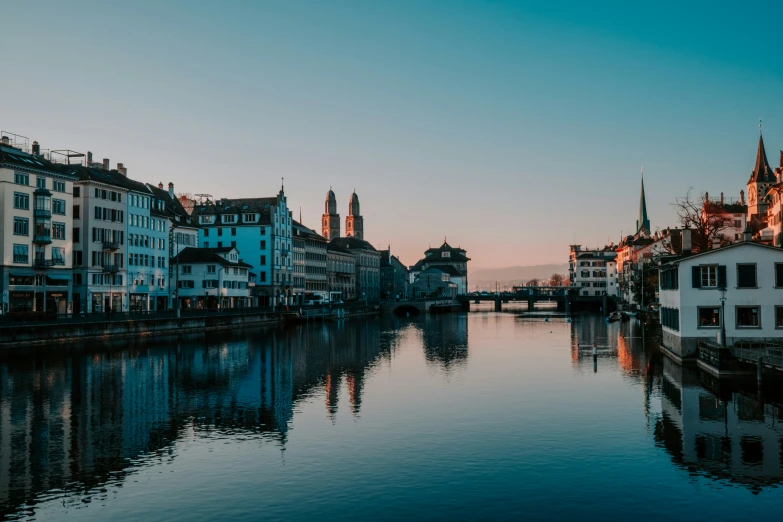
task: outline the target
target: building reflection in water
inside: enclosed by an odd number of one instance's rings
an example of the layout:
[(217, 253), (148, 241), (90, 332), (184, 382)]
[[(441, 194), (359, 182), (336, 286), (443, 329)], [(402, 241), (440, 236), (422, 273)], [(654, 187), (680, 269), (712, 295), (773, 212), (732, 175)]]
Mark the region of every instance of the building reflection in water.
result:
[(223, 333), (192, 337), (170, 345), (150, 345), (113, 342), (111, 349), (68, 355), (0, 360), (0, 517), (19, 511), (32, 502), (61, 497), (78, 502), (71, 492), (77, 491), (100, 495), (106, 485), (121, 481), (126, 473), (139, 466), (174, 457), (170, 444), (187, 432), (238, 431), (284, 444), (297, 402), (316, 393), (325, 393), (326, 412), (334, 421), (342, 383), (346, 385), (352, 414), (360, 414), (365, 374), (388, 355), (389, 342), (381, 343), (380, 321), (348, 321), (252, 334)]
[(694, 368), (684, 368), (673, 363), (667, 358), (663, 358), (661, 385), (661, 414), (654, 426), (655, 441), (669, 453), (673, 461), (695, 475), (706, 476), (748, 487), (756, 493), (763, 487), (783, 483), (783, 427), (779, 424), (783, 408), (778, 399), (765, 402), (757, 396), (754, 383), (746, 385), (740, 381), (723, 382), (724, 390), (712, 391), (716, 383), (707, 375)]
[(427, 363), (438, 367), (447, 372), (460, 369), (467, 363), (468, 355), (468, 316), (464, 314), (447, 314), (436, 316), (424, 316), (416, 322), (421, 329), (423, 345)]

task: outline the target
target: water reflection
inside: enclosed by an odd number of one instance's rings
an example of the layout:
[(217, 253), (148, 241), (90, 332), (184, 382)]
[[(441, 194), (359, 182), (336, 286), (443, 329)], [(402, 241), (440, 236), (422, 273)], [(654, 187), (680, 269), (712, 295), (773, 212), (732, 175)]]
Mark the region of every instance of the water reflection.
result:
[[(469, 488), (495, 498), (498, 485), (478, 471), (489, 458), (508, 473), (503, 483), (530, 490), (532, 499), (558, 495), (552, 485), (567, 481), (585, 455), (610, 462), (624, 438), (634, 438), (671, 472), (670, 460), (685, 477), (698, 476), (719, 487), (730, 482), (757, 491), (783, 481), (783, 432), (779, 425), (782, 399), (758, 394), (754, 384), (716, 382), (695, 369), (682, 369), (661, 356), (653, 339), (644, 343), (638, 321), (606, 324), (600, 316), (578, 316), (569, 324), (564, 317), (486, 313), (318, 323), (291, 329), (211, 334), (182, 339), (175, 343), (114, 343), (65, 354), (0, 360), (0, 513), (7, 516), (34, 515), (37, 504), (55, 499), (67, 506), (103, 500), (140, 470), (185, 460), (177, 444), (196, 438), (234, 443), (250, 439), (275, 452), (294, 446), (293, 440), (312, 427), (314, 414), (333, 432), (315, 434), (326, 449), (317, 459), (334, 458), (329, 475), (346, 480), (334, 467), (336, 461), (355, 477), (345, 459), (351, 460), (355, 447), (339, 449), (339, 437), (356, 436), (351, 427), (363, 423), (372, 439), (358, 439), (396, 462), (406, 461), (405, 473), (423, 473), (411, 499), (440, 467), (449, 477), (478, 472)], [(594, 496), (614, 485), (601, 482), (604, 473), (614, 481), (607, 467), (594, 466), (579, 477), (580, 484), (595, 484)], [(527, 467), (544, 484), (541, 490), (519, 470)], [(623, 473), (646, 475), (649, 461)], [(303, 465), (298, 481), (306, 481), (313, 470)], [(594, 443), (615, 436), (613, 446)], [(573, 506), (583, 506), (586, 499), (575, 498)]]
[(339, 406), (339, 389), (346, 384), (352, 414), (360, 413), (366, 372), (390, 353), (380, 341), (381, 327), (379, 321), (364, 321), (276, 331), (253, 335), (238, 333), (235, 339), (225, 339), (232, 334), (207, 335), (166, 347), (126, 344), (93, 353), (44, 357), (38, 360), (13, 359), (0, 362), (0, 513), (7, 515), (45, 492), (51, 492), (37, 500), (66, 497), (69, 491), (106, 492), (103, 484), (121, 481), (126, 471), (143, 459), (164, 459), (172, 442), (192, 430), (254, 434), (284, 443), (297, 403), (315, 390), (325, 390), (327, 414), (334, 416)]
[(762, 486), (776, 485), (783, 482), (783, 427), (779, 424), (783, 407), (778, 401), (766, 403), (749, 384), (738, 381), (720, 383), (725, 387), (722, 391), (710, 389), (710, 378), (696, 369), (680, 367), (664, 357), (662, 365), (661, 392), (662, 413), (655, 423), (654, 435), (656, 443), (665, 448), (675, 463), (695, 475), (703, 475), (741, 485), (758, 492)]

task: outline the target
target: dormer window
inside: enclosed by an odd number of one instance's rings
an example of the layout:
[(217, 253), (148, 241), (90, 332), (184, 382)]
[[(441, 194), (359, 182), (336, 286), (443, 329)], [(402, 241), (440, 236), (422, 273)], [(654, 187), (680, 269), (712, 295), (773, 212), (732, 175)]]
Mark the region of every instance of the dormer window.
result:
[(243, 223), (253, 223), (257, 221), (257, 215), (255, 214), (243, 214), (243, 220), (242, 218)]
[(442, 252), (442, 258), (450, 258), (450, 256), (451, 252)]
[(204, 215), (200, 216), (200, 222), (203, 224), (214, 224), (215, 222), (215, 216), (213, 215)]
[(222, 222), (225, 223), (236, 223), (237, 219), (237, 216), (233, 214), (229, 215), (223, 215), (222, 218)]

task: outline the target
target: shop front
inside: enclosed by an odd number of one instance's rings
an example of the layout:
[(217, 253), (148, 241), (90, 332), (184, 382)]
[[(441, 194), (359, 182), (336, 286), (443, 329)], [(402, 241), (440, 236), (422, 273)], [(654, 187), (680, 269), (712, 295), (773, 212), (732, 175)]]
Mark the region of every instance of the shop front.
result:
[(149, 294), (145, 293), (131, 293), (130, 295), (129, 312), (144, 312), (148, 311)]

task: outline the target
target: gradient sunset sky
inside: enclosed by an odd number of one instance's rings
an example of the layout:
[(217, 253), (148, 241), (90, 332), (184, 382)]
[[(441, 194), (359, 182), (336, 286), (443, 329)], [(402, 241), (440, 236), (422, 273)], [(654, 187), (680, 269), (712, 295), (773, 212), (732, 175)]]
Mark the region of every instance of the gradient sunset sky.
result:
[(640, 166), (644, 166), (648, 211), (653, 228), (677, 225), (671, 202), (690, 188), (737, 198), (754, 165), (760, 117), (770, 162), (776, 167), (783, 144), (783, 44), (780, 37), (781, 2), (745, 2), (731, 6), (713, 2), (589, 2), (401, 1), (96, 2), (70, 1), (3, 2), (0, 128), (38, 140), (45, 149), (70, 148), (125, 163), (130, 176), (143, 182), (174, 182), (176, 190), (230, 198), (275, 195), (282, 176), (296, 218), (301, 205), (304, 224), (319, 231), (325, 193), (333, 186), (343, 222), (353, 188), (360, 196), (367, 240), (413, 264), (427, 247), (447, 240), (468, 250), (472, 268), (566, 262), (571, 242), (594, 246), (633, 232), (638, 206)]

